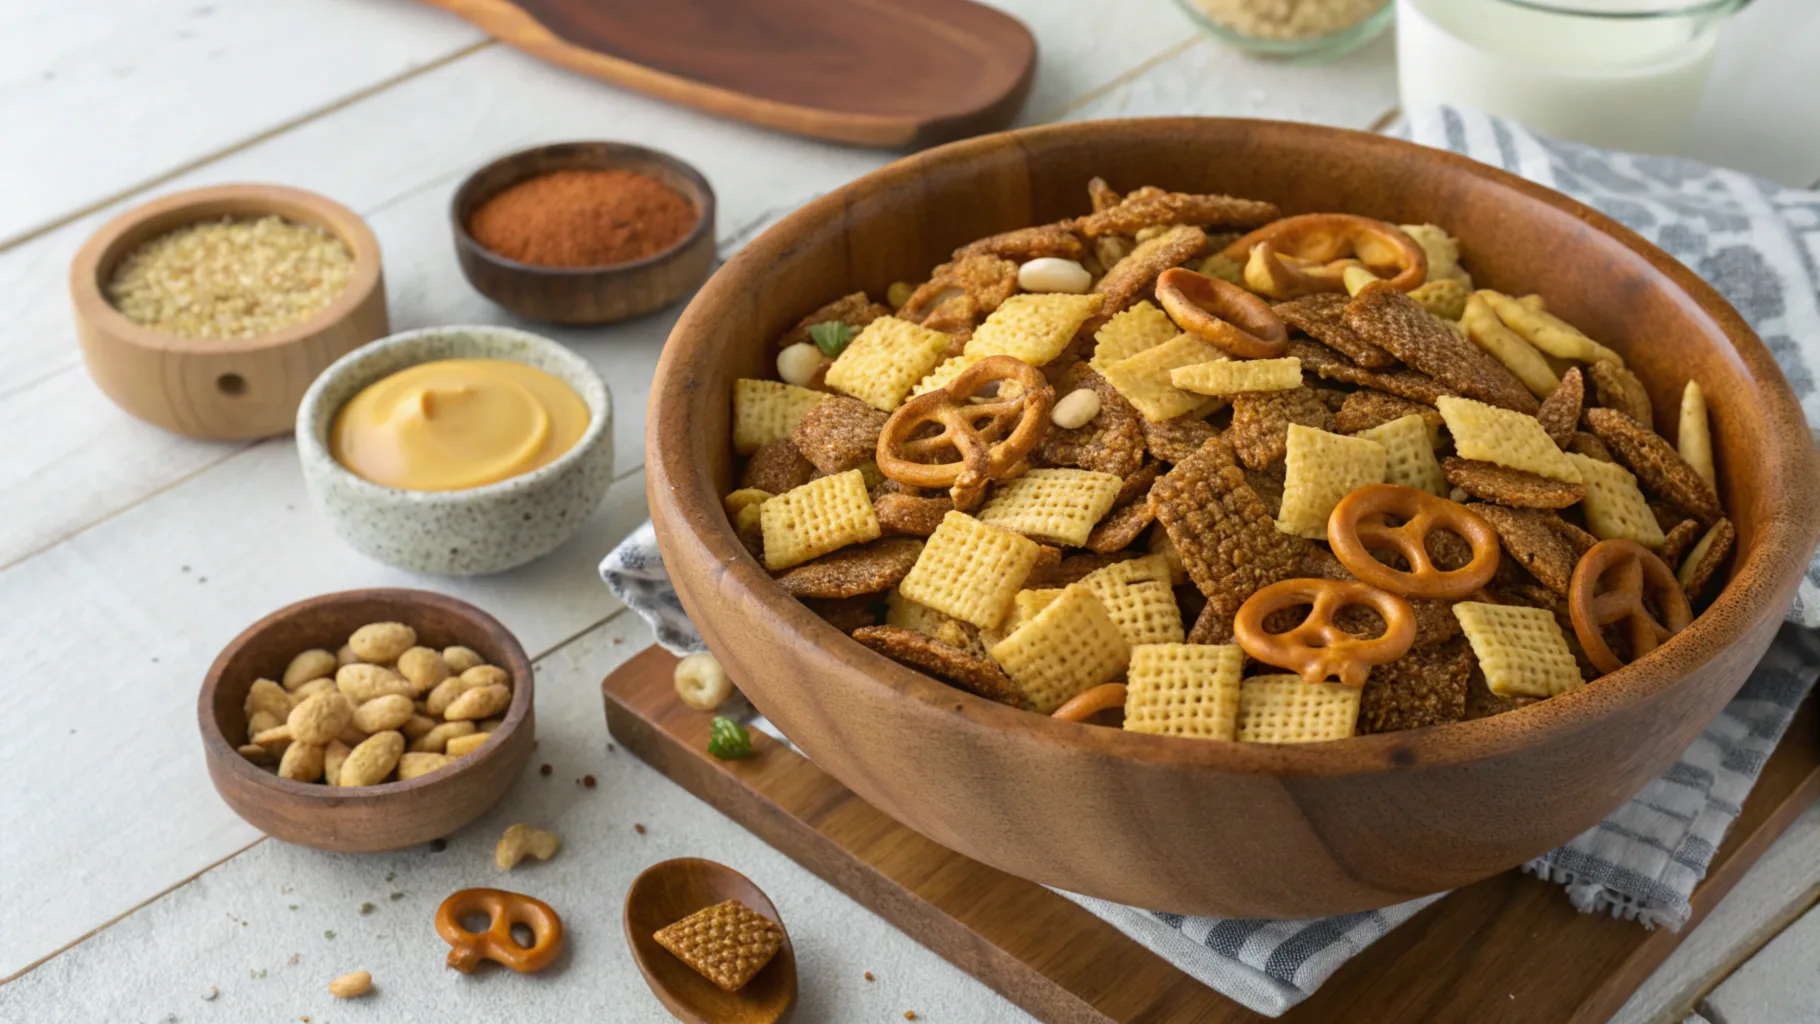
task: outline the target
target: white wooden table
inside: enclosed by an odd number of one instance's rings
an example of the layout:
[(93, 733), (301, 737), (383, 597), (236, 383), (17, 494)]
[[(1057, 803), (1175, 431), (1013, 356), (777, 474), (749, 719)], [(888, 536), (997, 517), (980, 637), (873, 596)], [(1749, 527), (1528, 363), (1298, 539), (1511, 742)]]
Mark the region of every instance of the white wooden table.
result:
[[(648, 381), (674, 311), (610, 329), (550, 331), (595, 362), (615, 387), (619, 477), (602, 510), (570, 544), (533, 566), (483, 580), (422, 579), (372, 563), (339, 544), (307, 502), (290, 441), (209, 445), (164, 434), (114, 409), (83, 372), (65, 303), (64, 270), (80, 242), (106, 218), (159, 192), (233, 180), (277, 181), (327, 193), (367, 216), (383, 244), (394, 327), (512, 320), (467, 287), (454, 262), (444, 211), (453, 183), (487, 158), (531, 143), (571, 137), (621, 137), (670, 150), (700, 165), (719, 193), (722, 244), (735, 247), (755, 225), (888, 160), (888, 155), (785, 137), (666, 106), (542, 66), (443, 14), (398, 0), (10, 0), (0, 7), (0, 622), (0, 921), (0, 1022), (480, 1019), (667, 1019), (639, 982), (617, 930), (618, 899), (638, 869), (671, 855), (702, 854), (742, 867), (777, 900), (802, 959), (803, 1020), (1019, 1021), (1023, 1014), (605, 741), (597, 681), (651, 636), (595, 579), (598, 558), (644, 516), (641, 440)], [(501, 617), (538, 661), (542, 777), (530, 772), (503, 806), (435, 852), (337, 857), (263, 840), (215, 797), (203, 768), (192, 712), (201, 673), (225, 640), (267, 610), (321, 591), (390, 584), (429, 586), (476, 602)], [(1043, 59), (1024, 122), (1156, 113), (1241, 114), (1381, 128), (1395, 107), (1394, 61), (1388, 37), (1334, 65), (1311, 70), (1248, 61), (1201, 38), (1165, 0), (995, 0), (1033, 26)], [(1819, 808), (1808, 814), (1620, 1015), (1626, 1021), (1678, 1019), (1696, 1005), (1723, 1022), (1820, 1020)], [(1704, 154), (1802, 185), (1820, 177), (1817, 62), (1793, 59), (1820, 24), (1805, 0), (1763, 0), (1728, 31)], [(566, 837), (563, 854), (510, 880), (567, 910), (574, 954), (552, 977), (459, 979), (445, 971), (427, 920), (443, 894), (493, 879), (491, 843), (515, 819), (547, 824)], [(375, 973), (378, 995), (345, 1005), (326, 996), (327, 980), (354, 968)]]

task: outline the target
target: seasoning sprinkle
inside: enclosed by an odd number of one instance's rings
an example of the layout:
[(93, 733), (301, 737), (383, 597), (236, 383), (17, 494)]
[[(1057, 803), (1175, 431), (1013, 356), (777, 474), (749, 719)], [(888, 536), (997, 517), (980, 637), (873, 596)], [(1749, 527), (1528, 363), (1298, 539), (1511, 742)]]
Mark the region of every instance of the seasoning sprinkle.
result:
[(506, 258), (531, 265), (574, 268), (607, 266), (648, 258), (677, 244), (699, 220), (700, 213), (685, 195), (653, 177), (623, 169), (558, 170), (515, 184), (482, 202), (469, 217), (467, 230), (482, 246)]
[(354, 268), (354, 256), (342, 240), (321, 228), (272, 215), (253, 219), (226, 219), (196, 223), (156, 237), (134, 249), (117, 265), (105, 289), (110, 302), (133, 323), (174, 336), (198, 339), (231, 339), (257, 337), (307, 320), (332, 302), (347, 286)]

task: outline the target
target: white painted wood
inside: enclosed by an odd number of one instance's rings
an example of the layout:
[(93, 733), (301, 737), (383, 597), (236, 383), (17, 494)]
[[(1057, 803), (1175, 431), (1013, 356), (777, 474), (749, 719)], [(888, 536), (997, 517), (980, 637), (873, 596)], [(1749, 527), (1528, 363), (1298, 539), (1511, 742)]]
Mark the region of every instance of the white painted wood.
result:
[[(796, 947), (801, 997), (796, 1019), (805, 1022), (896, 1021), (912, 1009), (920, 1020), (996, 1024), (1030, 1018), (622, 750), (608, 751), (598, 684), (607, 671), (652, 641), (637, 617), (623, 613), (538, 664), (539, 747), (524, 777), (499, 808), (452, 838), (441, 853), (420, 847), (391, 855), (330, 855), (267, 840), (0, 990), (0, 1020), (49, 1024), (127, 1021), (365, 1020), (420, 1024), (481, 1020), (659, 1022), (671, 1019), (644, 986), (621, 935), (622, 894), (644, 866), (676, 856), (703, 856), (729, 864), (752, 878), (775, 901)], [(564, 915), (569, 950), (540, 976), (518, 976), (494, 967), (463, 978), (442, 965), (447, 950), (430, 925), (437, 905), (452, 891), (476, 885), (496, 885), (538, 896)], [(490, 859), (503, 828), (519, 820), (553, 828), (565, 841), (557, 857), (501, 875)], [(357, 968), (372, 972), (377, 991), (357, 1002), (339, 1003), (325, 992), (330, 979)], [(597, 777), (597, 790), (575, 784), (584, 772)], [(552, 777), (537, 774), (541, 762), (554, 765)]]
[(485, 36), (453, 17), (416, 3), (343, 0), (10, 0), (0, 6), (0, 123), (7, 131), (0, 167), (0, 244), (70, 213), (483, 40)]
[(1815, 1024), (1820, 1021), (1820, 908), (1815, 908), (1777, 936), (1701, 1003), (1701, 1012), (1717, 1024)]
[(1767, 850), (1759, 861), (1613, 1017), (1611, 1024), (1661, 1024), (1680, 1019), (1702, 994), (1713, 987), (1799, 913), (1799, 909), (1820, 895), (1820, 802), (1811, 807)]
[(355, 587), (415, 585), (470, 600), (501, 618), (534, 657), (589, 629), (619, 607), (595, 574), (600, 556), (645, 517), (642, 471), (627, 475), (577, 536), (544, 560), (504, 574), (470, 580), (417, 576), (371, 562), (337, 541), (309, 503), (290, 443), (266, 442), (0, 575), (0, 647), (13, 658), (8, 685), (0, 686), (0, 721), (27, 723), (0, 746), (0, 806), (7, 808), (0, 839), (0, 902), (9, 917), (33, 923), (0, 933), (0, 978), (6, 977), (257, 838), (216, 796), (206, 776), (196, 732), (195, 703), (204, 672), (220, 648), (244, 627), (273, 609), (307, 596)]

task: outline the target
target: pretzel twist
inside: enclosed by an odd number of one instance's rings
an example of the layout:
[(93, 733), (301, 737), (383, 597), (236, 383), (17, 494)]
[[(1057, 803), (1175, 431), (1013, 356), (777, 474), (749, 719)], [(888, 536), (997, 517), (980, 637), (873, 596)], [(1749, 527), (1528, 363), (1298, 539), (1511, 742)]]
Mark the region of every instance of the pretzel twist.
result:
[[(1055, 392), (1038, 369), (1013, 356), (1001, 355), (984, 358), (955, 377), (947, 386), (908, 399), (890, 416), (879, 436), (875, 457), (881, 474), (899, 483), (922, 488), (949, 488), (956, 508), (966, 512), (978, 506), (990, 481), (1005, 479), (1044, 437)], [(991, 384), (999, 387), (991, 398), (978, 397)], [(941, 429), (931, 435), (924, 430), (932, 423)], [(959, 459), (943, 460), (952, 453)]]
[[(1403, 596), (1457, 600), (1467, 597), (1491, 581), (1500, 563), (1500, 537), (1488, 522), (1461, 504), (1404, 485), (1376, 484), (1357, 488), (1337, 504), (1328, 521), (1328, 540), (1335, 556), (1359, 581)], [(1465, 567), (1443, 571), (1433, 562), (1426, 545), (1428, 536), (1439, 528), (1459, 535), (1471, 545), (1473, 557)], [(1390, 567), (1372, 556), (1374, 550), (1395, 550), (1411, 566), (1407, 572)], [(1405, 521), (1395, 528), (1383, 522), (1387, 514)]]
[[(1620, 537), (1599, 542), (1587, 551), (1576, 565), (1569, 584), (1568, 603), (1574, 631), (1589, 659), (1602, 672), (1615, 672), (1626, 664), (1607, 643), (1601, 627), (1618, 624), (1627, 632), (1632, 660), (1642, 657), (1688, 625), (1692, 618), (1690, 604), (1674, 573), (1659, 557), (1638, 543)], [(1658, 621), (1645, 604), (1646, 588), (1666, 621)]]
[[(446, 965), (464, 973), (472, 973), (482, 960), (491, 960), (521, 973), (532, 973), (547, 967), (560, 954), (564, 939), (562, 918), (547, 904), (530, 896), (497, 889), (475, 888), (455, 892), (440, 905), (435, 918), (436, 931), (452, 947)], [(459, 923), (464, 917), (481, 912), (490, 918), (486, 931), (470, 932)], [(529, 948), (519, 945), (510, 932), (514, 925), (526, 926), (535, 939)]]
[[(1361, 582), (1323, 579), (1289, 579), (1265, 587), (1252, 594), (1239, 608), (1233, 627), (1238, 644), (1254, 659), (1298, 673), (1307, 684), (1334, 680), (1356, 689), (1364, 686), (1371, 667), (1392, 661), (1406, 653), (1415, 640), (1416, 625), (1412, 608), (1403, 598)], [(1386, 623), (1386, 631), (1378, 637), (1360, 638), (1341, 629), (1334, 622), (1335, 615), (1350, 605), (1363, 605), (1376, 610)], [(1305, 621), (1283, 633), (1266, 632), (1263, 620), (1278, 610), (1305, 604), (1313, 604)]]
[(1184, 330), (1199, 336), (1239, 358), (1273, 358), (1281, 355), (1287, 346), (1287, 328), (1268, 305), (1251, 293), (1231, 283), (1178, 267), (1164, 271), (1156, 281), (1155, 295), (1173, 321)]
[(1427, 280), (1426, 252), (1407, 233), (1387, 222), (1347, 214), (1323, 213), (1282, 218), (1239, 238), (1222, 251), (1227, 258), (1244, 262), (1244, 282), (1251, 290), (1281, 300), (1319, 292), (1347, 292), (1342, 277), (1347, 266), (1359, 266), (1370, 270), (1396, 291), (1409, 292)]

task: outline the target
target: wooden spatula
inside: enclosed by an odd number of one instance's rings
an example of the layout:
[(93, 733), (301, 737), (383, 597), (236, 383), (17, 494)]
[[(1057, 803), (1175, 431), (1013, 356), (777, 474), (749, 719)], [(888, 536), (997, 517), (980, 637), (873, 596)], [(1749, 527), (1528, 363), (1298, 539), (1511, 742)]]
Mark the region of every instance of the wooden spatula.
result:
[(425, 0), (465, 18), (490, 34), (541, 59), (676, 103), (786, 131), (869, 146), (917, 148), (997, 129), (1009, 123), (1029, 90), (1037, 44), (1021, 21), (968, 0)]

